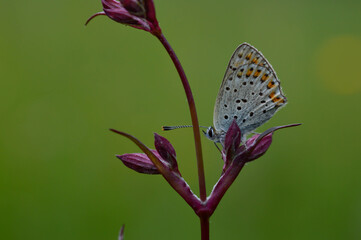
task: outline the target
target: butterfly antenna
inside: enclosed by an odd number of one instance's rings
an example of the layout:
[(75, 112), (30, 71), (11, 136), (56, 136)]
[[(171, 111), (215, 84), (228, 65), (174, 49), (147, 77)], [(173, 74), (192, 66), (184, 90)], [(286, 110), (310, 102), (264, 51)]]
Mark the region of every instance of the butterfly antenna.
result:
[[(173, 130), (175, 129), (186, 128), (190, 128), (194, 126), (191, 125), (182, 125), (178, 126), (162, 126), (162, 130), (165, 131)], [(207, 128), (208, 127), (202, 126), (199, 127), (203, 128)]]

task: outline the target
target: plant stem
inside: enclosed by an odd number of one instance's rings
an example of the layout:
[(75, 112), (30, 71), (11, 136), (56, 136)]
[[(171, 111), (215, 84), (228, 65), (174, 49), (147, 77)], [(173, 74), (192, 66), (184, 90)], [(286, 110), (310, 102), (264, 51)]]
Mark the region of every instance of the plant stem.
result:
[(202, 202), (205, 202), (207, 197), (206, 192), (206, 187), (204, 169), (202, 153), (199, 125), (195, 104), (191, 89), (185, 73), (181, 64), (174, 51), (166, 39), (164, 35), (159, 30), (153, 33), (160, 41), (163, 45), (167, 51), (173, 62), (177, 70), (182, 82), (186, 95), (190, 111), (192, 121), (195, 144), (198, 172), (200, 198)]
[(225, 172), (220, 178), (214, 187), (209, 197), (206, 206), (206, 208), (209, 212), (210, 217), (214, 212), (224, 195), (235, 180), (243, 168), (245, 164), (245, 162), (241, 161), (243, 162), (234, 163), (230, 166), (228, 168)]
[(207, 217), (202, 217), (200, 218), (201, 228), (201, 240), (209, 240), (209, 218)]

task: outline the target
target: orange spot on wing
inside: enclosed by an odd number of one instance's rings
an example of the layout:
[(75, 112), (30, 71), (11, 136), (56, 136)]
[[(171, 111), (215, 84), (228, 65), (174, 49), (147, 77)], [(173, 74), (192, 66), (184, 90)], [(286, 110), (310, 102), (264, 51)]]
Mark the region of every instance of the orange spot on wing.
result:
[(278, 101), (277, 106), (281, 105), (286, 101), (282, 98)]
[(275, 83), (272, 81), (270, 81), (267, 86), (267, 88), (271, 89), (271, 88), (275, 87)]
[(275, 97), (271, 100), (274, 102), (277, 102), (281, 100), (281, 98), (279, 97)]
[(253, 68), (250, 68), (246, 74), (246, 77), (248, 77), (252, 74), (253, 70)]
[(251, 57), (253, 53), (252, 52), (250, 53), (245, 57), (247, 59), (245, 60), (250, 60)]
[(261, 70), (258, 69), (253, 76), (255, 78), (257, 78), (260, 74)]
[(266, 81), (269, 77), (269, 75), (268, 74), (264, 74), (261, 79), (262, 81)]
[(258, 62), (258, 58), (256, 56), (252, 61), (252, 63), (257, 64)]
[(276, 96), (275, 92), (273, 92), (268, 96), (271, 98), (272, 102), (276, 103), (277, 101), (277, 105), (282, 105), (280, 104), (284, 103), (285, 100), (280, 96)]

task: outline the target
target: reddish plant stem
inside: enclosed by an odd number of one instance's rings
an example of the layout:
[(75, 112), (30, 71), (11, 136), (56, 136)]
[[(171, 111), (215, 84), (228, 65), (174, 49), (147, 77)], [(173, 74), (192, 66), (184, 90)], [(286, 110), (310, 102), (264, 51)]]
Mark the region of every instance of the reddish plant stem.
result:
[(156, 167), (158, 170), (170, 185), (187, 203), (193, 210), (197, 212), (197, 210), (203, 208), (204, 206), (197, 196), (193, 193), (188, 185), (180, 175), (179, 171), (173, 171), (164, 165), (162, 161), (159, 160), (149, 148), (136, 138), (131, 135), (114, 129), (110, 129), (110, 130), (127, 138), (137, 145), (148, 157)]
[(235, 180), (246, 163), (242, 161), (239, 162), (233, 163), (232, 162), (232, 166), (229, 167), (221, 177), (214, 187), (213, 190), (208, 199), (206, 206), (209, 216), (211, 216), (214, 212), (224, 195)]
[(201, 230), (201, 240), (209, 240), (209, 218), (207, 217), (203, 217), (205, 218), (200, 218)]
[(163, 45), (167, 51), (173, 62), (177, 70), (182, 82), (186, 95), (188, 102), (189, 107), (192, 121), (195, 144), (198, 171), (199, 187), (201, 201), (205, 202), (207, 197), (206, 192), (206, 187), (204, 169), (202, 153), (199, 125), (195, 104), (194, 100), (189, 83), (186, 76), (181, 64), (174, 51), (168, 42), (163, 34), (159, 31), (155, 31), (153, 34), (158, 38)]

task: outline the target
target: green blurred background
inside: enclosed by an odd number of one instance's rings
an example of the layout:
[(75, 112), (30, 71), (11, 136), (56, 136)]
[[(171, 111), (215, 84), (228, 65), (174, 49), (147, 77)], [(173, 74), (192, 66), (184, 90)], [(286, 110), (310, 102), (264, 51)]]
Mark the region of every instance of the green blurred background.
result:
[[(130, 141), (109, 131), (108, 127), (130, 132), (148, 145), (153, 147), (153, 132), (157, 132), (168, 138), (176, 148), (181, 173), (198, 195), (196, 163), (191, 129), (161, 133), (161, 125), (190, 124), (190, 119), (184, 92), (175, 69), (161, 44), (148, 33), (121, 25), (100, 16), (84, 28), (84, 22), (92, 14), (101, 10), (100, 0), (62, 1), (1, 1), (0, 36), (0, 115), (0, 239), (70, 240), (75, 239), (115, 239), (122, 224), (126, 224), (125, 239), (200, 239), (198, 219), (193, 212), (160, 176), (140, 175), (124, 167), (113, 155), (140, 151)], [(240, 43), (249, 42), (261, 51), (271, 63), (277, 72), (289, 101), (288, 105), (258, 131), (274, 126), (301, 122), (303, 126), (277, 132), (271, 147), (266, 155), (245, 167), (237, 180), (227, 193), (211, 220), (211, 239), (361, 239), (361, 183), (360, 179), (361, 65), (361, 1), (266, 1), (241, 1), (237, 0), (217, 1), (156, 1), (157, 13), (162, 29), (181, 60), (190, 81), (195, 98), (201, 125), (210, 125), (216, 96), (231, 54)], [(219, 177), (222, 165), (218, 152), (211, 142), (203, 138), (203, 143), (208, 193)]]

